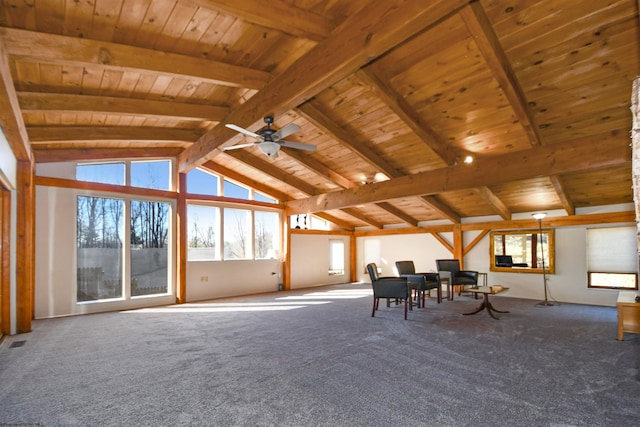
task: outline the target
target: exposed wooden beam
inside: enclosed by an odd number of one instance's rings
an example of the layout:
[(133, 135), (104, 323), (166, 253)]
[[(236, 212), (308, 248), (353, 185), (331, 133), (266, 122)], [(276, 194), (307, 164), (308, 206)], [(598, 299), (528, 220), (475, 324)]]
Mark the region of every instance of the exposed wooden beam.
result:
[(365, 215), (353, 208), (344, 208), (346, 209), (342, 209), (342, 211), (366, 223), (367, 224), (379, 229), (383, 228), (383, 224), (377, 221), (376, 221)]
[(323, 212), (313, 214), (316, 216), (330, 222), (343, 229), (349, 231), (353, 231), (354, 229), (353, 225), (350, 223), (334, 216)]
[[(226, 121), (248, 129), (261, 121), (265, 113), (265, 105), (273, 114), (278, 115), (298, 106), (333, 84), (343, 79), (374, 59), (413, 36), (435, 24), (464, 6), (468, 0), (452, 0), (426, 3), (422, 0), (389, 0), (382, 2), (374, 2), (349, 17), (324, 40), (276, 77), (238, 108), (230, 113)], [(220, 147), (228, 143), (229, 135), (224, 126), (218, 125), (202, 137), (179, 158), (179, 170), (183, 171), (202, 163), (213, 155), (217, 155)]]
[(555, 190), (555, 191), (559, 198), (564, 208), (568, 215), (575, 215), (575, 205), (571, 201), (566, 190), (565, 190), (564, 186), (560, 177), (555, 175), (549, 177)]
[(298, 37), (319, 41), (329, 36), (332, 28), (332, 23), (324, 17), (300, 8), (281, 0), (270, 0), (267, 6), (262, 0), (187, 0), (189, 2), (206, 9), (216, 10), (221, 13), (231, 15), (248, 22), (279, 31)]
[(400, 219), (411, 226), (416, 227), (418, 226), (419, 221), (415, 218), (401, 210), (397, 208), (388, 202), (380, 202), (375, 205)]
[(309, 195), (316, 195), (320, 194), (320, 191), (310, 184), (305, 181), (290, 174), (276, 166), (272, 161), (267, 161), (260, 157), (250, 154), (246, 150), (234, 150), (226, 151), (225, 154), (247, 165), (272, 177)]
[[(224, 153), (264, 173), (309, 195), (317, 195), (322, 192), (312, 185), (284, 171), (276, 166), (272, 162), (264, 160), (243, 150), (231, 150)], [(352, 210), (348, 212), (348, 214), (377, 227), (382, 227), (382, 225), (368, 217)]]
[(384, 76), (382, 71), (378, 65), (374, 63), (362, 69), (357, 72), (358, 77), (364, 82), (370, 86), (385, 103), (422, 141), (426, 143), (435, 154), (442, 159), (445, 164), (452, 165), (456, 163), (456, 154), (451, 145), (446, 143), (428, 124), (424, 123), (404, 98), (399, 95), (389, 83), (389, 79)]
[[(303, 154), (296, 150), (283, 148), (282, 150), (289, 156), (293, 158), (305, 167), (326, 178), (343, 188), (353, 188), (357, 185), (345, 177), (332, 170), (325, 165), (309, 155)], [(417, 225), (418, 221), (414, 218), (393, 206), (389, 203), (378, 203), (378, 207), (395, 216), (405, 222), (413, 226)], [(370, 219), (364, 220), (365, 216), (361, 215), (360, 219), (369, 224), (377, 227), (378, 222)]]
[(134, 158), (138, 159), (143, 158), (168, 158), (175, 157), (183, 150), (179, 148), (100, 148), (77, 149), (75, 148), (59, 149), (46, 149), (35, 146), (33, 151), (36, 163), (63, 162), (98, 160), (105, 160)]
[(291, 157), (306, 168), (336, 184), (343, 188), (353, 188), (357, 185), (347, 178), (328, 167), (323, 163), (311, 156), (303, 153), (299, 150), (282, 147), (281, 151), (287, 156)]
[(33, 155), (29, 144), (29, 140), (12, 78), (4, 40), (0, 36), (0, 124), (2, 128), (0, 132), (3, 132), (11, 148), (14, 155), (18, 161), (31, 159)]
[(337, 141), (349, 148), (356, 154), (369, 164), (389, 177), (398, 177), (403, 175), (397, 169), (370, 149), (366, 143), (360, 141), (341, 127), (336, 125), (334, 121), (311, 103), (308, 102), (299, 106), (297, 111), (307, 120), (322, 131), (330, 135)]
[(552, 147), (543, 146), (521, 151), (478, 160), (471, 165), (458, 165), (397, 178), (365, 186), (288, 202), (288, 208), (295, 213), (305, 213), (336, 209), (363, 204), (391, 200), (395, 198), (436, 194), (440, 192), (495, 185), (508, 181), (527, 179), (547, 175), (558, 174), (619, 165), (630, 162), (631, 158), (628, 143), (621, 144), (612, 142), (604, 143), (599, 137), (592, 140), (584, 140), (553, 145)]
[(433, 195), (429, 195), (427, 196), (421, 196), (420, 199), (430, 207), (438, 212), (447, 219), (448, 219), (454, 223), (460, 223), (461, 217), (458, 213), (445, 203), (440, 200), (437, 196)]
[(30, 139), (33, 143), (52, 142), (126, 141), (139, 143), (153, 141), (159, 141), (194, 142), (203, 132), (199, 130), (168, 128), (136, 127), (110, 127), (88, 126), (37, 126), (28, 128), (28, 132)]
[(531, 145), (536, 146), (541, 144), (541, 138), (533, 116), (527, 105), (527, 100), (507, 57), (480, 2), (473, 1), (459, 12), (493, 74), (500, 85), (510, 103), (515, 114), (528, 137)]
[(22, 112), (50, 112), (54, 111), (65, 112), (85, 112), (153, 117), (159, 116), (174, 118), (204, 121), (220, 121), (228, 114), (228, 106), (219, 106), (205, 105), (127, 98), (54, 93), (28, 92), (18, 92), (18, 98)]
[(482, 186), (474, 189), (474, 191), (486, 202), (505, 220), (511, 220), (511, 213), (507, 206), (486, 186)]
[(205, 59), (101, 41), (7, 28), (0, 28), (0, 36), (5, 41), (7, 55), (56, 64), (73, 64), (82, 65), (91, 64), (113, 70), (143, 72), (145, 70), (165, 76), (186, 78), (190, 80), (203, 81), (218, 85), (256, 89), (262, 88), (270, 79), (270, 74), (261, 71)]

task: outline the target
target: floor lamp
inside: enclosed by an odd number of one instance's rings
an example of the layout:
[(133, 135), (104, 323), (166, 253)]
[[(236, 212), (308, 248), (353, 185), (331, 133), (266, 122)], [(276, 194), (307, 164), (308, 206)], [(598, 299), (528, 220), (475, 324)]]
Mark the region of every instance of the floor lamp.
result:
[(539, 237), (542, 259), (543, 282), (544, 288), (544, 301), (538, 303), (537, 306), (552, 306), (555, 304), (548, 300), (546, 271), (544, 251), (542, 227), (542, 219), (547, 215), (544, 213), (537, 213), (532, 216), (538, 221), (539, 229)]

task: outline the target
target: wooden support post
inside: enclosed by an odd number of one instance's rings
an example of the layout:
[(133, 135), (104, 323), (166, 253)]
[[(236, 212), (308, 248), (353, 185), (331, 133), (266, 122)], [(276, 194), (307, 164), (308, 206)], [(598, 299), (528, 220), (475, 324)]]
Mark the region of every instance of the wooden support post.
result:
[(187, 265), (188, 237), (187, 205), (185, 196), (187, 192), (187, 177), (186, 173), (179, 173), (178, 178), (177, 220), (177, 254), (176, 295), (176, 303), (185, 303), (187, 296), (186, 281), (187, 283)]
[(21, 159), (18, 163), (17, 186), (17, 217), (21, 220), (17, 220), (17, 235), (16, 252), (17, 256), (16, 269), (16, 308), (17, 313), (16, 322), (16, 329), (18, 333), (30, 332), (32, 328), (32, 320), (34, 316), (35, 252), (35, 202), (34, 165), (32, 161)]

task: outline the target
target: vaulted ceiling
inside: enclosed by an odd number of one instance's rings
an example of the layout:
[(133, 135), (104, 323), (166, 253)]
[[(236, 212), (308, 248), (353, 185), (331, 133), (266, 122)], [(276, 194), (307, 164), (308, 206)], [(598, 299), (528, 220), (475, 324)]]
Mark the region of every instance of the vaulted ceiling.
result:
[[(467, 217), (498, 216), (509, 220), (515, 213), (562, 209), (572, 216), (577, 208), (631, 202), (630, 102), (632, 81), (640, 74), (640, 26), (638, 0), (603, 1), (513, 0), (396, 0), (374, 1), (332, 0), (75, 0), (3, 0), (0, 12), (0, 69), (3, 85), (0, 95), (0, 119), (5, 133), (17, 156), (43, 162), (175, 156), (181, 173), (201, 166), (253, 187), (285, 202), (290, 214), (313, 212), (346, 229), (446, 220), (457, 224)], [(226, 151), (227, 147), (255, 140), (224, 125), (232, 124), (258, 132), (266, 115), (274, 115), (276, 130), (294, 123), (301, 128), (285, 140), (315, 145), (316, 152), (282, 147), (274, 160), (263, 154), (258, 145)], [(474, 160), (470, 165), (463, 161), (469, 154)]]

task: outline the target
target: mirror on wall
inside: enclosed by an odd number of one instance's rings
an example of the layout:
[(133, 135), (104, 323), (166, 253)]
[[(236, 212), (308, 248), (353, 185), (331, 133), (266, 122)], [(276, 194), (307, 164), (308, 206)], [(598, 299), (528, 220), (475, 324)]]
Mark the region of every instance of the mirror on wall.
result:
[(496, 231), (490, 232), (490, 271), (501, 272), (534, 273), (543, 273), (543, 267), (546, 274), (555, 274), (554, 229), (536, 230)]

